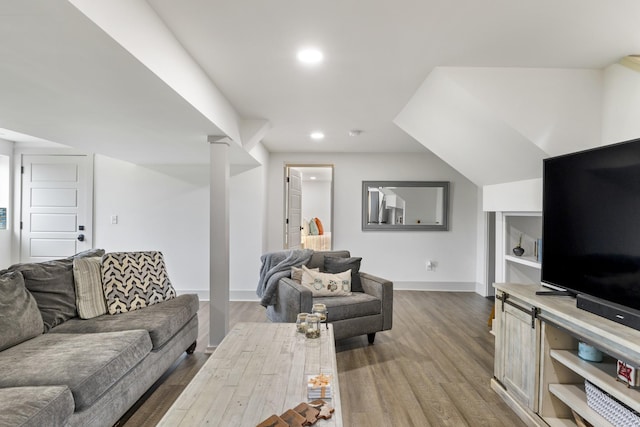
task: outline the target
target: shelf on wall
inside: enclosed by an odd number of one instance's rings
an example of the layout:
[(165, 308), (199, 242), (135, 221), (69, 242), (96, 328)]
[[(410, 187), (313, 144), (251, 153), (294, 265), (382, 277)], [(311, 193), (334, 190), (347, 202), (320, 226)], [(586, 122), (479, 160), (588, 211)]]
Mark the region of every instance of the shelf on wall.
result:
[(534, 268), (539, 269), (541, 268), (541, 264), (537, 261), (535, 257), (529, 257), (525, 256), (519, 257), (512, 255), (505, 255), (505, 260), (511, 262), (519, 264), (528, 266)]

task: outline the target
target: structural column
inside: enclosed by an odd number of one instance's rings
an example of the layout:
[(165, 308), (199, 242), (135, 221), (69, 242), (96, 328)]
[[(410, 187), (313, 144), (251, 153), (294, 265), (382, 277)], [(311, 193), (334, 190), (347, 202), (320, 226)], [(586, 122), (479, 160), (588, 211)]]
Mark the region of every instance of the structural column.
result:
[(210, 283), (210, 305), (208, 350), (214, 350), (220, 343), (227, 333), (229, 328), (229, 184), (230, 178), (229, 155), (229, 148), (231, 140), (225, 136), (209, 136), (208, 141), (210, 145)]

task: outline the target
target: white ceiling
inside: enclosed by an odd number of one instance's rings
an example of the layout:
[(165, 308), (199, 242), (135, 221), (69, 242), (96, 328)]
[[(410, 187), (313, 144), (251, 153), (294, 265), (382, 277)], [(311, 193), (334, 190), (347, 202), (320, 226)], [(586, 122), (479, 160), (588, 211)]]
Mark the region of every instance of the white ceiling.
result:
[[(395, 0), (346, 0), (342, 1), (280, 0), (146, 0), (175, 37), (244, 119), (267, 119), (271, 125), (262, 142), (270, 151), (383, 152), (425, 151), (424, 147), (392, 122), (435, 67), (516, 67), (601, 69), (627, 55), (640, 52), (639, 0), (542, 0), (531, 2), (507, 0)], [(219, 128), (66, 0), (3, 0), (0, 4), (0, 127), (139, 163), (207, 163), (206, 135), (220, 134)], [(297, 48), (313, 44), (324, 51), (325, 62), (316, 68), (303, 67), (294, 60)], [(319, 128), (327, 135), (323, 142), (312, 142), (307, 134)], [(359, 137), (348, 137), (350, 128), (364, 131)], [(128, 21), (123, 18), (123, 25), (136, 25)]]

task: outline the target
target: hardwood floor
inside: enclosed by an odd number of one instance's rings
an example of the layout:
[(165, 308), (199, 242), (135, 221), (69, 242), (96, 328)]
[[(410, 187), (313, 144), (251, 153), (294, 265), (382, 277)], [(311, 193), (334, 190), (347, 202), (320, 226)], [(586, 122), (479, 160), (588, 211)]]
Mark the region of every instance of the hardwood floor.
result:
[[(487, 327), (487, 320), (492, 308), (492, 301), (471, 293), (459, 293), (404, 291), (395, 291), (393, 329), (376, 335), (375, 345), (369, 346), (365, 336), (338, 341), (336, 346), (344, 426), (435, 426), (524, 426), (522, 422), (490, 388), (490, 379), (493, 374), (494, 340)], [(203, 353), (208, 341), (208, 303), (204, 302), (199, 312), (200, 332), (196, 352), (190, 356), (183, 356), (159, 382), (119, 424), (127, 427), (154, 426), (207, 359), (208, 355)], [(230, 326), (239, 321), (267, 322), (264, 310), (257, 302), (231, 302)]]

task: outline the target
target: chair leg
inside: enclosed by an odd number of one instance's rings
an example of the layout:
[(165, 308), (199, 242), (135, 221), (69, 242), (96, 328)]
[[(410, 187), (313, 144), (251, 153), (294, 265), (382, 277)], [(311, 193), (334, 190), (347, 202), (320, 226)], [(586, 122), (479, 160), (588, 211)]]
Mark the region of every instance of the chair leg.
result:
[(369, 344), (373, 344), (374, 342), (376, 333), (369, 333), (371, 334), (367, 334), (367, 336)]

